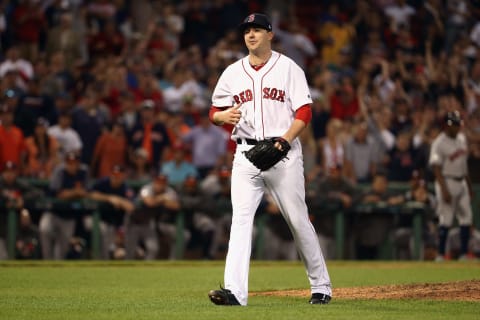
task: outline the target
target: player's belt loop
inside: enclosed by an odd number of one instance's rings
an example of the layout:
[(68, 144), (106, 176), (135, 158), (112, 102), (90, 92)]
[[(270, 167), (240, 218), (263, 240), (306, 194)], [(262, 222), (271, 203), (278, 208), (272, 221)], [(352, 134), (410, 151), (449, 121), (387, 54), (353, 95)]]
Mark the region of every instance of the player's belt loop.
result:
[(244, 138), (237, 138), (236, 140), (237, 144), (244, 144), (251, 145), (255, 145), (259, 142), (258, 141), (254, 139)]

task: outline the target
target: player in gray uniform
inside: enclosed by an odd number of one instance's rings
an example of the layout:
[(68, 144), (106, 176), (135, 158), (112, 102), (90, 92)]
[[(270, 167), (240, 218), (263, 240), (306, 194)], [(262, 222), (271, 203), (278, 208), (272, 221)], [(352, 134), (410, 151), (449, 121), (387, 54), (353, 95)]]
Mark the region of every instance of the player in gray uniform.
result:
[(460, 259), (467, 259), (468, 244), (473, 217), (471, 205), (472, 191), (471, 181), (468, 176), (467, 162), (468, 156), (468, 151), (466, 138), (464, 134), (460, 132), (462, 121), (459, 111), (450, 111), (445, 116), (444, 129), (436, 138), (432, 144), (430, 152), (429, 163), (433, 171), (435, 178), (435, 192), (437, 199), (437, 208), (436, 210), (439, 221), (439, 240), (437, 261), (444, 260), (446, 244), (449, 229), (453, 226), (455, 216), (460, 227), (461, 248)]

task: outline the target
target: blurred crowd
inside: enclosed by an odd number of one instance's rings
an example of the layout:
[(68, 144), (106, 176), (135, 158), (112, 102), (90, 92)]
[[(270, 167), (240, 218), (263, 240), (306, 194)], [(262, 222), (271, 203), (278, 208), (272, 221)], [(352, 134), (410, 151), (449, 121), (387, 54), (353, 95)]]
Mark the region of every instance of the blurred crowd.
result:
[[(87, 199), (102, 202), (107, 206), (101, 218), (102, 258), (142, 258), (175, 257), (175, 211), (189, 211), (185, 223), (185, 246), (200, 246), (200, 256), (209, 259), (217, 257), (228, 233), (229, 192), (228, 179), (235, 143), (229, 140), (228, 128), (216, 127), (208, 119), (211, 93), (218, 77), (226, 66), (247, 53), (235, 27), (251, 12), (266, 12), (272, 19), (275, 36), (274, 49), (294, 59), (305, 71), (314, 101), (312, 123), (302, 134), (307, 191), (311, 206), (335, 197), (346, 209), (354, 203), (385, 202), (395, 205), (416, 197), (433, 208), (435, 202), (426, 186), (432, 177), (428, 164), (429, 145), (442, 129), (442, 120), (447, 111), (460, 110), (464, 120), (463, 131), (468, 138), (470, 172), (473, 183), (480, 183), (480, 8), (480, 0), (351, 0), (331, 1), (135, 0), (2, 0), (0, 4), (0, 189), (6, 206), (19, 209), (19, 234), (38, 234), (37, 246), (22, 240), (17, 246), (19, 257), (65, 258), (81, 255), (82, 239), (77, 237), (92, 229), (91, 210), (78, 215), (69, 206), (55, 205), (35, 215), (25, 210), (27, 198), (35, 202), (42, 195), (69, 202)], [(273, 258), (297, 258), (288, 231), (280, 221), (278, 209), (267, 194), (261, 209), (270, 219), (266, 252)], [(353, 233), (352, 257), (374, 258), (387, 234), (372, 240), (368, 227), (362, 228), (364, 236)], [(332, 226), (321, 216), (314, 220), (326, 247), (332, 243)], [(407, 184), (408, 194), (389, 194), (389, 182)], [(1, 213), (0, 249), (5, 246), (6, 214)], [(432, 217), (425, 222), (426, 240), (435, 238)], [(405, 234), (396, 224), (398, 239)], [(39, 189), (38, 181), (45, 181), (47, 185)]]

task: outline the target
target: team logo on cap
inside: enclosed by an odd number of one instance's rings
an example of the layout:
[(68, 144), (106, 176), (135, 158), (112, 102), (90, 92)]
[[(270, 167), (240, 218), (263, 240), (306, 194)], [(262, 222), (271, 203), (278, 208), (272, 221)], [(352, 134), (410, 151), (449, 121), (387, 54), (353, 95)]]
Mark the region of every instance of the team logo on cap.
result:
[(254, 21), (255, 20), (255, 16), (256, 15), (252, 14), (248, 16), (247, 22), (249, 23)]

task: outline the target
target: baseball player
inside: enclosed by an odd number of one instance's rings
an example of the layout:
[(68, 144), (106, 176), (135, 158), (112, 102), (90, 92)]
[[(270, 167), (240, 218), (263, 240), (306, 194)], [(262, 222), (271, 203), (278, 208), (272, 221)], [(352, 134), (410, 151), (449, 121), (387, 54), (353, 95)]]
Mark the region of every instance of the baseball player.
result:
[[(314, 228), (309, 220), (305, 197), (302, 150), (298, 136), (312, 118), (310, 106), (312, 102), (304, 72), (289, 58), (271, 49), (271, 43), (274, 36), (269, 18), (265, 14), (252, 13), (240, 24), (239, 30), (243, 35), (249, 54), (227, 67), (219, 79), (213, 92), (210, 119), (216, 125), (234, 125), (231, 137), (237, 144), (233, 164), (231, 182), (231, 197), (233, 213), (224, 277), (225, 288), (210, 291), (209, 296), (212, 302), (218, 305), (247, 305), (249, 264), (252, 244), (252, 232), (255, 213), (264, 194), (265, 187), (270, 192), (291, 230), (301, 257), (305, 265), (312, 292), (310, 304), (327, 304), (332, 296), (331, 284), (325, 261)], [(270, 138), (280, 138), (288, 141), (291, 147), (287, 157), (268, 170), (260, 170), (248, 160), (245, 153), (263, 140)], [(281, 143), (275, 142), (276, 149), (281, 148)]]
[(70, 242), (75, 233), (76, 226), (79, 216), (86, 214), (88, 210), (84, 208), (74, 209), (77, 203), (82, 201), (87, 198), (89, 193), (87, 189), (89, 182), (88, 168), (85, 164), (81, 163), (79, 154), (75, 152), (68, 152), (65, 156), (64, 162), (59, 164), (54, 170), (50, 178), (49, 191), (51, 197), (60, 200), (54, 202), (52, 208), (42, 213), (39, 224), (40, 239), (43, 259), (48, 260), (55, 259), (57, 260), (66, 258), (69, 248)]
[[(100, 215), (101, 251), (100, 259), (110, 259), (112, 248), (115, 243), (115, 235), (125, 219), (125, 214), (130, 214), (134, 211), (135, 207), (133, 200), (134, 192), (127, 186), (126, 179), (126, 169), (121, 165), (116, 164), (111, 168), (109, 176), (97, 179), (91, 188), (89, 197), (98, 202), (98, 208)], [(87, 230), (92, 231), (93, 227), (93, 218), (91, 214), (84, 217), (84, 225)]]
[(460, 132), (462, 121), (459, 111), (452, 111), (445, 115), (444, 129), (435, 139), (432, 143), (429, 159), (429, 163), (433, 171), (435, 178), (435, 191), (437, 199), (437, 206), (436, 210), (439, 221), (439, 228), (438, 233), (439, 237), (437, 262), (444, 260), (445, 250), (449, 228), (451, 228), (455, 217), (457, 218), (460, 228), (461, 250), (461, 259), (465, 259), (467, 255), (470, 232), (473, 218), (471, 204), (472, 188), (470, 180), (468, 176), (467, 165), (468, 151), (466, 138), (464, 134)]

